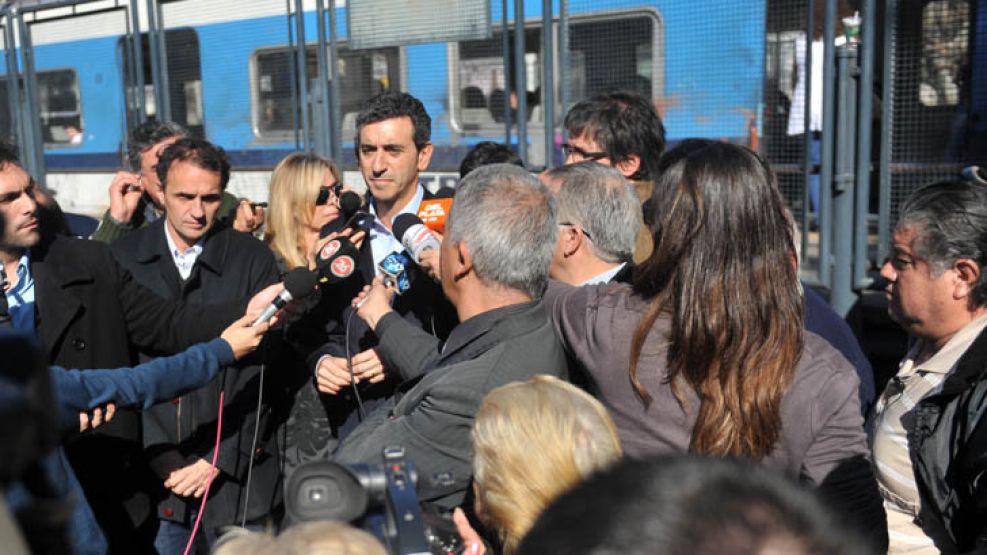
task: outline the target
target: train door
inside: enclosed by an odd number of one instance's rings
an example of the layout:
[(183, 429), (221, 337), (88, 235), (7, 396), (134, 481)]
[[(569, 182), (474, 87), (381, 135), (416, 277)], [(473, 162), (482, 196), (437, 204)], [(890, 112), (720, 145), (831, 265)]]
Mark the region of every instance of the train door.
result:
[[(150, 62), (152, 54), (147, 33), (141, 33), (140, 40), (141, 55), (138, 61), (133, 48), (124, 40), (119, 41), (123, 57), (127, 106), (127, 125), (130, 130), (144, 119), (155, 120), (167, 118), (186, 127), (196, 137), (205, 138), (205, 128), (200, 53), (198, 37), (194, 29), (182, 28), (164, 30), (165, 56), (167, 63), (167, 93), (168, 111), (164, 111), (155, 97), (154, 73)], [(141, 107), (145, 112), (142, 117)]]

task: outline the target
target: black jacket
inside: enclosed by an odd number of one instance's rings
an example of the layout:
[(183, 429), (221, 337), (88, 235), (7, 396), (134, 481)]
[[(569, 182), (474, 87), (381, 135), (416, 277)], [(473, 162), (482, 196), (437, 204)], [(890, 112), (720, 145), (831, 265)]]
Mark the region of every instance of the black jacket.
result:
[[(158, 479), (156, 490), (163, 498), (158, 505), (158, 518), (188, 523), (190, 509), (197, 508), (200, 500), (178, 497), (163, 489), (162, 484), (171, 472), (201, 459), (211, 462), (215, 440), (219, 392), (224, 389), (223, 428), (217, 463), (221, 475), (213, 482), (203, 523), (210, 528), (238, 523), (243, 514), (245, 483), (257, 410), (257, 397), (260, 379), (260, 353), (221, 373), (217, 380), (172, 402), (157, 405), (143, 414), (144, 444), (153, 470)], [(138, 281), (165, 298), (179, 300), (198, 305), (248, 297), (279, 279), (279, 274), (271, 250), (251, 236), (217, 224), (206, 237), (203, 250), (197, 259), (187, 280), (182, 282), (167, 244), (164, 218), (130, 233), (113, 244), (111, 248), (118, 261), (130, 270)], [(255, 459), (247, 518), (252, 519), (267, 515), (280, 501), (280, 484), (278, 466), (278, 449), (267, 419), (276, 376), (266, 382), (257, 455)], [(147, 355), (157, 356), (162, 353), (147, 349)]]
[[(349, 321), (349, 354), (353, 355), (378, 345), (378, 339), (361, 318), (353, 314), (351, 302), (364, 286), (371, 283), (375, 275), (371, 242), (368, 237), (361, 246), (357, 272), (346, 281), (323, 288), (319, 306), (309, 317), (321, 318), (325, 323), (327, 342), (308, 356), (308, 368), (313, 371), (318, 360), (324, 355), (346, 357), (346, 328)], [(412, 281), (410, 290), (394, 299), (393, 309), (414, 326), (444, 340), (458, 321), (455, 310), (445, 297), (439, 284), (415, 266), (411, 269)], [(348, 388), (330, 399), (330, 420), (334, 435), (341, 439), (358, 424), (355, 402)], [(391, 375), (379, 384), (359, 383), (361, 398), (368, 413), (390, 395), (401, 380), (397, 375)], [(424, 200), (440, 198), (425, 189)]]
[(937, 547), (944, 552), (962, 552), (987, 549), (987, 421), (984, 417), (987, 412), (987, 329), (977, 338), (959, 360), (955, 370), (947, 377), (938, 393), (927, 396), (913, 409), (914, 423), (908, 437), (909, 450), (921, 500), (919, 525), (936, 540)]
[[(48, 356), (48, 364), (74, 368), (113, 368), (133, 366), (138, 361), (134, 345), (169, 353), (177, 352), (192, 344), (214, 338), (245, 309), (242, 301), (204, 309), (164, 300), (139, 284), (130, 273), (115, 261), (106, 245), (57, 235), (31, 250), (31, 271), (35, 281), (36, 329)], [(112, 548), (127, 550), (153, 535), (150, 500), (146, 493), (150, 477), (140, 444), (140, 423), (138, 413), (120, 409), (113, 421), (93, 432), (71, 439), (67, 445), (69, 458)]]

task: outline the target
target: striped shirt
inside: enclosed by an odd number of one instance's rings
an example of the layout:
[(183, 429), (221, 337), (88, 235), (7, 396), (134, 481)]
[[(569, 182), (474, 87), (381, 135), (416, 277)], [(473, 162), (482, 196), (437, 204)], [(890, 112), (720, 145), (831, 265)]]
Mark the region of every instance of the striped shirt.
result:
[(948, 375), (955, 369), (956, 364), (987, 324), (987, 316), (981, 316), (960, 329), (944, 346), (924, 362), (916, 363), (916, 359), (922, 351), (924, 344), (920, 339), (914, 343), (901, 363), (897, 374), (888, 384), (876, 404), (869, 438), (879, 487), (887, 514), (889, 531), (889, 553), (928, 554), (940, 553), (932, 541), (914, 521), (919, 512), (920, 499), (909, 453), (905, 418), (923, 398), (938, 391)]

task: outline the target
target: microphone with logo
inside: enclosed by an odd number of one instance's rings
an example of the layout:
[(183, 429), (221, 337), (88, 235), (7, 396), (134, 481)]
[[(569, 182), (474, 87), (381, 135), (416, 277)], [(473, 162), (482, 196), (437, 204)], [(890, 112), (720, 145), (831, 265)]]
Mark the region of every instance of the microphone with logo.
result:
[(316, 257), (316, 265), (319, 283), (326, 285), (340, 282), (351, 276), (356, 269), (359, 252), (356, 246), (345, 236), (341, 236), (328, 241), (320, 250)]
[(323, 238), (334, 232), (339, 232), (349, 228), (355, 231), (361, 230), (368, 231), (372, 224), (374, 216), (363, 209), (363, 202), (359, 195), (350, 191), (346, 191), (341, 194), (339, 202), (339, 206), (341, 214), (337, 219), (323, 226), (319, 237)]
[(299, 267), (291, 271), (286, 275), (284, 280), (285, 288), (251, 325), (255, 326), (268, 321), (281, 309), (289, 302), (293, 300), (302, 298), (312, 293), (316, 285), (318, 277), (316, 273), (305, 268)]
[(431, 232), (430, 228), (416, 215), (406, 213), (398, 215), (394, 220), (392, 228), (394, 236), (398, 238), (411, 256), (415, 263), (421, 265), (421, 254), (428, 250), (439, 250), (440, 242)]

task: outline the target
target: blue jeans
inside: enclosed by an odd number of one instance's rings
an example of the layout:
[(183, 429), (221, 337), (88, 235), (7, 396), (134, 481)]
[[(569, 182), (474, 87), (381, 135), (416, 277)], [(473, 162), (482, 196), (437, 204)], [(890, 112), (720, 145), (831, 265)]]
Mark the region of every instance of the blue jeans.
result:
[[(196, 516), (197, 510), (190, 511), (189, 525), (160, 519), (158, 532), (154, 544), (155, 549), (159, 555), (182, 555), (188, 542)], [(194, 549), (189, 553), (208, 553), (217, 540), (217, 535), (215, 531), (201, 525), (196, 536)]]

